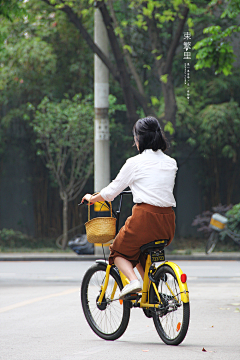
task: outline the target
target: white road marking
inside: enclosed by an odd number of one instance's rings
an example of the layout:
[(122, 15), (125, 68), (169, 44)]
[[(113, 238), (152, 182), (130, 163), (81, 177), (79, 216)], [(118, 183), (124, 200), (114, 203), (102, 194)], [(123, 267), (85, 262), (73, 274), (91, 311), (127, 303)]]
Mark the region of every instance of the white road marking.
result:
[(29, 300), (28, 300), (21, 302), (8, 306), (0, 308), (0, 313), (1, 313), (12, 310), (17, 308), (35, 303), (41, 301), (55, 297), (66, 295), (79, 291), (79, 288), (73, 288), (75, 289), (71, 289), (58, 293), (52, 294), (45, 296), (40, 297)]

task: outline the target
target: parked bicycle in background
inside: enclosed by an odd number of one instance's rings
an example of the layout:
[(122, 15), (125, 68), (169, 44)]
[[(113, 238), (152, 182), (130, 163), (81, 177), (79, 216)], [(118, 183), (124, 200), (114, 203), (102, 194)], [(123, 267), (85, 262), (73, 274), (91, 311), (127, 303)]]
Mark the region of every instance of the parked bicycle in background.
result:
[(206, 250), (206, 254), (210, 254), (214, 249), (218, 241), (223, 241), (226, 235), (227, 235), (240, 246), (240, 234), (235, 231), (231, 230), (228, 226), (229, 221), (227, 217), (224, 216), (217, 213), (214, 213), (211, 218), (210, 224), (209, 225), (212, 230), (213, 230), (210, 235), (207, 242), (205, 252)]

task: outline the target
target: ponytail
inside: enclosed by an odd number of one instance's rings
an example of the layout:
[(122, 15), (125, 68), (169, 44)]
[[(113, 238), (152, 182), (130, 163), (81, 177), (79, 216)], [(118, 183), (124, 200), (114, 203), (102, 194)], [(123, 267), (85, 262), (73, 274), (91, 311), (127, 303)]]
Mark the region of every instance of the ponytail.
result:
[(167, 143), (164, 132), (162, 131), (159, 123), (157, 119), (151, 116), (144, 118), (138, 120), (135, 124), (133, 128), (133, 134), (136, 138), (138, 142), (139, 146), (139, 152), (141, 153), (146, 149), (151, 149), (154, 151), (160, 150), (165, 151), (167, 148)]

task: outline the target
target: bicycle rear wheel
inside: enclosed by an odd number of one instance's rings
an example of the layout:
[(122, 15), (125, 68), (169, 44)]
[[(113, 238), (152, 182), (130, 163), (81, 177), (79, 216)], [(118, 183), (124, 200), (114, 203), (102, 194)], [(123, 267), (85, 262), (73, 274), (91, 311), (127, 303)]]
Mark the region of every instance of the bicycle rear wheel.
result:
[(220, 234), (216, 231), (212, 231), (212, 232), (209, 237), (207, 242), (205, 251), (207, 255), (208, 254), (211, 253), (214, 249), (218, 241), (219, 235)]
[(86, 273), (83, 279), (81, 290), (81, 301), (84, 314), (88, 323), (94, 332), (100, 337), (106, 340), (114, 340), (120, 337), (126, 329), (129, 321), (130, 313), (130, 309), (126, 301), (119, 303), (119, 294), (122, 287), (122, 283), (119, 275), (111, 268), (108, 285), (101, 305), (97, 304), (101, 291), (101, 288), (104, 284), (106, 272), (106, 267), (102, 264), (94, 264)]
[[(161, 308), (154, 311), (152, 313), (154, 324), (159, 335), (166, 345), (179, 345), (184, 339), (188, 330), (190, 314), (189, 303), (183, 303), (181, 300), (180, 288), (175, 274), (171, 267), (164, 265), (158, 268), (154, 276), (156, 285), (161, 298), (163, 300)], [(150, 303), (158, 303), (158, 298), (152, 285), (150, 291)]]

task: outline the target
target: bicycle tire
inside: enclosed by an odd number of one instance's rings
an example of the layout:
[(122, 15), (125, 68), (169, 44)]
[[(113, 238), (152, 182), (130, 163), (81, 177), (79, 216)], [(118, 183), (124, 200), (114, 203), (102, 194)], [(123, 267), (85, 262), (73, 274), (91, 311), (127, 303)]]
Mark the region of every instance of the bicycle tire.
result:
[(212, 232), (209, 237), (207, 242), (205, 250), (206, 254), (210, 254), (214, 249), (218, 241), (218, 239), (219, 235), (217, 231), (212, 231)]
[[(82, 282), (81, 291), (81, 299), (83, 311), (86, 319), (92, 330), (101, 338), (107, 340), (116, 340), (124, 333), (128, 325), (130, 314), (130, 308), (127, 302), (123, 301), (121, 305), (118, 299), (119, 299), (119, 293), (123, 286), (119, 275), (112, 268), (109, 277), (109, 282), (101, 305), (96, 304), (101, 291), (101, 287), (104, 283), (106, 272), (106, 267), (102, 264), (97, 263), (93, 265), (85, 274)], [(113, 300), (110, 298), (115, 281), (117, 284), (117, 288)]]
[[(190, 310), (189, 303), (183, 303), (181, 300), (181, 296), (177, 278), (172, 268), (168, 265), (164, 265), (159, 267), (154, 275), (156, 285), (161, 298), (164, 299), (165, 305), (162, 310), (158, 309), (152, 311), (153, 322), (160, 337), (166, 345), (179, 345), (184, 339), (187, 333), (189, 324), (190, 314)], [(150, 303), (159, 303), (153, 285), (150, 288)], [(168, 288), (170, 287), (174, 295), (174, 297)]]

